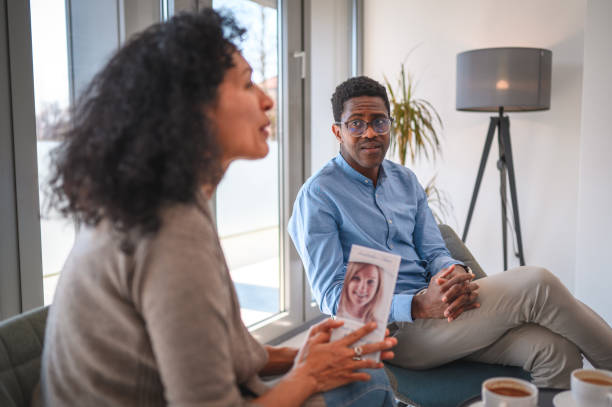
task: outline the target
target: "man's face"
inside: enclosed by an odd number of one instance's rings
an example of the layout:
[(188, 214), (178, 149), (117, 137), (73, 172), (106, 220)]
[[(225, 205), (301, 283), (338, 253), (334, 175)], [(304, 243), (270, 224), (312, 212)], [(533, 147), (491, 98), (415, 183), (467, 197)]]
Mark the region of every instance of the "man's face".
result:
[(340, 152), (349, 165), (365, 176), (376, 181), (379, 167), (383, 160), (389, 146), (389, 131), (384, 134), (377, 134), (370, 124), (360, 138), (353, 136), (345, 123), (355, 120), (362, 120), (366, 122), (370, 122), (377, 118), (389, 118), (388, 113), (382, 98), (377, 96), (360, 96), (347, 100), (344, 104), (340, 125), (333, 124), (332, 129), (340, 145)]

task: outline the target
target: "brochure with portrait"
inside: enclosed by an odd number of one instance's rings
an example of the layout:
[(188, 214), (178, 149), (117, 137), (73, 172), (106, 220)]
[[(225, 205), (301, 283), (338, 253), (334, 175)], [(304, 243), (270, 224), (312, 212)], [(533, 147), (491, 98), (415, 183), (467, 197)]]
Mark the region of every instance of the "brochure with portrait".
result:
[[(337, 340), (368, 323), (373, 321), (377, 323), (377, 329), (356, 342), (353, 346), (359, 346), (367, 343), (378, 342), (384, 339), (392, 298), (401, 260), (400, 256), (357, 245), (352, 245), (336, 316), (337, 319), (344, 321), (344, 325), (332, 332), (331, 340)], [(379, 361), (380, 352), (365, 355), (363, 357)]]

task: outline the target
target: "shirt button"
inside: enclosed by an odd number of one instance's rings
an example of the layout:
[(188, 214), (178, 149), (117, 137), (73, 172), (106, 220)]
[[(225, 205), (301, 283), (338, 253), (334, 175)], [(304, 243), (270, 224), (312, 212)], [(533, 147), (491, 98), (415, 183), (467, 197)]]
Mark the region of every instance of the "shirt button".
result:
[(393, 244), (389, 244), (389, 246), (392, 250), (394, 246)]
[(369, 183), (369, 180), (367, 180), (363, 181), (367, 184)]
[(389, 224), (392, 224), (392, 220), (390, 218), (388, 221)]

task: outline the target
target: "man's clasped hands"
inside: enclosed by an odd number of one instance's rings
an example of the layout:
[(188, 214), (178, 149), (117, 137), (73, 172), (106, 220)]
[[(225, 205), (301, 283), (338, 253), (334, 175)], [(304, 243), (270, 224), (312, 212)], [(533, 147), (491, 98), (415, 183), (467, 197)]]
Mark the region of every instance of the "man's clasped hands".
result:
[(420, 319), (440, 319), (445, 318), (450, 322), (457, 318), (462, 313), (471, 309), (478, 308), (480, 305), (477, 301), (479, 287), (477, 283), (473, 282), (474, 274), (469, 272), (461, 265), (452, 265), (441, 270), (435, 275), (431, 279), (427, 288), (418, 294), (414, 296), (412, 303), (412, 314), (413, 320)]

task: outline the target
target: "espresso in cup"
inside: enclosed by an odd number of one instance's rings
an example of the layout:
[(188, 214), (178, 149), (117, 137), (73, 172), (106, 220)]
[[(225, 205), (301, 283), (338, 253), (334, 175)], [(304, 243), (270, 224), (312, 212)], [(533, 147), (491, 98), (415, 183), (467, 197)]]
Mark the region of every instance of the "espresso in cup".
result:
[(577, 369), (572, 372), (571, 379), (571, 390), (573, 399), (578, 407), (612, 407), (612, 372), (604, 370), (592, 369)]
[(594, 377), (587, 377), (583, 379), (580, 379), (585, 382), (597, 385), (606, 386), (612, 386), (612, 379), (609, 380), (604, 378)]
[(537, 406), (538, 392), (537, 387), (530, 383), (520, 379), (505, 377), (487, 379), (482, 386), (482, 397), (485, 407), (533, 407)]
[(492, 392), (496, 394), (504, 396), (519, 397), (528, 397), (531, 393), (521, 388), (502, 385), (499, 387), (489, 387), (488, 389)]

